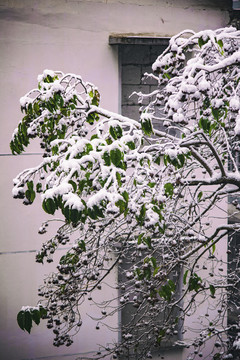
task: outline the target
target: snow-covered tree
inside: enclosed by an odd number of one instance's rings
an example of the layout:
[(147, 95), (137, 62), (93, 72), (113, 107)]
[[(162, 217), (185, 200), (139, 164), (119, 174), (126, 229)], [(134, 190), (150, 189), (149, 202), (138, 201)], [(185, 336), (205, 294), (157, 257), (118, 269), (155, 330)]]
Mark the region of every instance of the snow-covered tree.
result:
[[(189, 359), (199, 355), (208, 342), (214, 339), (211, 359), (231, 359), (240, 347), (237, 333), (239, 329), (238, 321), (226, 321), (228, 315), (237, 311), (239, 303), (239, 256), (230, 245), (240, 231), (240, 224), (227, 221), (228, 215), (222, 206), (231, 200), (235, 217), (239, 214), (240, 176), (239, 170), (240, 108), (240, 50), (240, 32), (233, 28), (225, 28), (214, 31), (195, 32), (187, 30), (171, 38), (168, 48), (154, 61), (152, 74), (144, 74), (157, 82), (157, 89), (149, 94), (135, 93), (139, 100), (139, 121), (103, 109), (100, 105), (100, 95), (97, 88), (76, 75), (46, 70), (38, 78), (38, 87), (19, 100), (24, 115), (13, 135), (10, 146), (13, 154), (21, 154), (32, 139), (39, 137), (44, 159), (36, 167), (22, 171), (14, 180), (13, 197), (22, 199), (25, 205), (32, 204), (37, 194), (41, 194), (42, 208), (48, 215), (62, 216), (62, 222), (54, 237), (43, 244), (36, 256), (37, 263), (52, 262), (58, 247), (67, 244), (67, 248), (56, 267), (56, 271), (50, 274), (39, 289), (41, 299), (36, 307), (25, 307), (18, 313), (18, 322), (21, 328), (30, 332), (33, 320), (38, 324), (41, 318), (47, 319), (47, 327), (54, 332), (54, 346), (71, 345), (74, 335), (81, 327), (81, 304), (86, 299), (91, 302), (92, 294), (98, 290), (112, 271), (119, 271), (118, 283), (110, 285), (117, 289), (118, 297), (99, 304), (101, 315), (96, 321), (102, 323), (119, 310), (128, 313), (120, 328), (122, 341), (103, 348), (95, 358), (107, 356), (142, 359), (151, 357), (151, 353), (167, 344), (188, 346), (192, 349)], [(200, 315), (197, 333), (187, 340), (183, 334), (187, 331), (186, 319), (203, 305), (206, 313)], [(228, 242), (228, 257), (220, 256), (219, 245)], [(40, 227), (39, 233), (46, 233), (49, 220)], [(214, 222), (219, 208), (222, 220)]]

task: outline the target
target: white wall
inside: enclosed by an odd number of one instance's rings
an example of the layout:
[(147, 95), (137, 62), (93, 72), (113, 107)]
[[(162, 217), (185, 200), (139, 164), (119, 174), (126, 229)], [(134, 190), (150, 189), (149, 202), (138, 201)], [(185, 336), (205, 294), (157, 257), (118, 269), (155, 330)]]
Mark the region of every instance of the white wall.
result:
[[(0, 72), (1, 76), (0, 99), (1, 118), (0, 123), (0, 164), (1, 168), (0, 187), (1, 191), (0, 214), (1, 218), (0, 237), (0, 344), (0, 353), (3, 360), (60, 359), (65, 354), (72, 354), (64, 359), (76, 359), (75, 354), (97, 349), (96, 343), (115, 337), (102, 331), (93, 333), (94, 326), (90, 321), (73, 346), (69, 348), (52, 348), (52, 331), (46, 331), (44, 327), (34, 327), (31, 337), (19, 329), (16, 322), (16, 315), (22, 305), (34, 305), (37, 300), (37, 288), (48, 269), (35, 263), (33, 250), (39, 249), (42, 239), (37, 233), (38, 228), (45, 217), (40, 210), (39, 203), (29, 207), (24, 207), (19, 200), (13, 200), (11, 196), (12, 178), (24, 168), (34, 166), (39, 160), (41, 156), (25, 155), (16, 157), (10, 156), (9, 143), (13, 131), (21, 117), (19, 106), (19, 98), (36, 85), (36, 78), (45, 68), (81, 74), (83, 78), (96, 84), (102, 95), (102, 105), (114, 111), (118, 111), (119, 87), (118, 74), (117, 51), (108, 45), (108, 35), (119, 33), (147, 36), (170, 36), (186, 28), (197, 30), (226, 26), (228, 19), (227, 6), (232, 1), (209, 1), (177, 0), (172, 1), (144, 0), (111, 0), (107, 1), (61, 0), (0, 0)], [(37, 145), (32, 145), (28, 152), (39, 152)]]

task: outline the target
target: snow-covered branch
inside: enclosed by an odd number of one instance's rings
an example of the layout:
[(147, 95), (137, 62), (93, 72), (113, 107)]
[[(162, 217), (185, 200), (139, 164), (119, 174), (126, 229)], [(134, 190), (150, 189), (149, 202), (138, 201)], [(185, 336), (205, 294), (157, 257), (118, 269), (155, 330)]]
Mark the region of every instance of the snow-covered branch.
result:
[[(149, 94), (136, 93), (140, 101), (149, 99), (148, 104), (140, 107), (139, 119), (131, 119), (100, 107), (100, 93), (94, 85), (84, 81), (78, 75), (46, 70), (38, 78), (38, 87), (21, 98), (20, 103), (24, 115), (13, 135), (10, 146), (13, 154), (20, 154), (34, 138), (39, 138), (44, 160), (33, 168), (22, 171), (14, 180), (13, 197), (22, 199), (25, 205), (31, 205), (39, 192), (43, 209), (52, 218), (41, 226), (39, 233), (44, 234), (56, 213), (63, 221), (54, 237), (43, 244), (36, 257), (37, 263), (52, 262), (59, 246), (69, 245), (56, 268), (39, 289), (41, 307), (23, 309), (18, 318), (19, 326), (31, 332), (32, 320), (39, 324), (40, 318), (47, 318), (47, 327), (55, 332), (54, 346), (70, 345), (82, 325), (81, 304), (87, 298), (102, 311), (96, 322), (108, 324), (108, 317), (121, 311), (129, 314), (127, 321), (123, 320), (121, 327), (121, 342), (103, 349), (103, 354), (96, 354), (95, 359), (103, 357), (108, 353), (114, 358), (150, 358), (152, 349), (179, 343), (187, 328), (185, 320), (201, 306), (215, 306), (211, 321), (200, 319), (196, 332), (187, 343), (192, 348), (193, 356), (200, 353), (205, 344), (213, 338), (217, 339), (216, 359), (225, 359), (235, 352), (237, 322), (227, 326), (222, 309), (228, 302), (230, 309), (236, 309), (234, 302), (239, 295), (239, 254), (231, 258), (220, 254), (221, 246), (228, 240), (229, 244), (226, 250), (231, 253), (236, 236), (240, 231), (239, 226), (228, 222), (227, 204), (230, 199), (234, 208), (234, 217), (239, 219), (239, 199), (240, 188), (239, 157), (240, 119), (239, 56), (240, 32), (233, 28), (194, 33), (189, 29), (172, 38), (167, 49), (153, 64), (154, 75), (146, 75), (156, 80), (157, 88)], [(110, 284), (116, 295), (102, 302), (92, 301), (92, 294), (101, 289), (108, 276), (117, 269), (120, 275), (116, 284)], [(235, 335), (229, 336), (230, 328)]]

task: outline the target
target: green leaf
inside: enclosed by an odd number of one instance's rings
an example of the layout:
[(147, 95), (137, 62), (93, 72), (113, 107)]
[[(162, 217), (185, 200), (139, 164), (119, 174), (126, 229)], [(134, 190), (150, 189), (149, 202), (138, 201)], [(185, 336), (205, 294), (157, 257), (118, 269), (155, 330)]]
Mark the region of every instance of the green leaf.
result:
[(164, 285), (163, 285), (158, 292), (160, 293), (158, 294), (168, 302), (172, 301), (171, 300), (172, 293), (171, 289), (168, 284)]
[(62, 207), (61, 210), (67, 221), (68, 222), (70, 222), (70, 210), (69, 206), (65, 206), (67, 207)]
[(209, 133), (211, 122), (206, 118), (201, 117), (199, 121), (199, 127), (205, 131), (203, 132), (207, 132)]
[(40, 312), (36, 309), (35, 309), (31, 311), (32, 315), (32, 320), (37, 324), (35, 325), (39, 325), (41, 316), (40, 317)]
[(204, 192), (200, 191), (197, 196), (198, 202), (200, 202), (203, 195), (203, 193)]
[(171, 79), (171, 75), (167, 72), (166, 71), (163, 75), (163, 78), (167, 78), (169, 81)]
[(200, 48), (204, 45), (204, 41), (203, 41), (202, 37), (198, 39), (198, 43)]
[(95, 89), (94, 92), (92, 89), (89, 93), (90, 98), (91, 96), (92, 101), (92, 105), (98, 106), (99, 105), (100, 97), (100, 92), (99, 94), (98, 90)]
[(221, 39), (217, 41), (218, 46), (219, 45), (222, 50), (223, 46), (223, 41)]
[(121, 200), (118, 200), (115, 204), (119, 209), (120, 210), (120, 214), (124, 213), (126, 209), (126, 202), (120, 199)]
[(100, 216), (100, 218), (104, 218), (103, 208), (97, 207), (99, 206), (94, 205), (93, 208), (93, 209), (99, 219)]
[(153, 130), (152, 126), (151, 119), (147, 119), (147, 118), (141, 121), (141, 123), (142, 129), (145, 134), (149, 136), (150, 135), (152, 134)]
[(81, 250), (85, 252), (86, 250), (86, 246), (84, 241), (82, 240), (81, 239), (78, 243), (79, 246)]
[(29, 311), (25, 311), (24, 318), (24, 326), (27, 332), (30, 334), (32, 326), (32, 317)]
[(195, 273), (191, 275), (189, 281), (189, 291), (192, 291), (193, 290), (197, 292), (201, 287), (202, 279)]
[(77, 185), (73, 180), (69, 180), (68, 183), (72, 185), (74, 193), (75, 192), (77, 191)]
[(33, 114), (33, 110), (32, 103), (29, 103), (27, 108), (27, 112), (31, 115)]
[(27, 190), (25, 193), (26, 198), (32, 203), (34, 200), (36, 196), (36, 195), (35, 191)]
[(66, 264), (70, 264), (75, 265), (79, 260), (78, 255), (68, 252), (65, 256), (64, 254), (60, 259), (60, 262), (59, 262), (61, 265)]
[(58, 154), (59, 149), (57, 145), (56, 145), (54, 146), (53, 146), (51, 150), (52, 150), (52, 154), (54, 155)]
[(129, 198), (129, 195), (127, 191), (125, 191), (120, 195), (122, 195), (126, 202), (128, 202)]
[(174, 192), (174, 188), (172, 183), (166, 183), (164, 184), (165, 194), (171, 198), (172, 197)]
[(214, 286), (212, 285), (210, 285), (209, 290), (210, 288), (211, 295), (214, 296), (215, 295), (215, 291), (216, 291)]
[(155, 257), (151, 257), (150, 259), (152, 263), (154, 269), (156, 269), (157, 265), (157, 262)]
[(198, 43), (200, 48), (209, 41), (209, 37), (206, 38), (206, 40), (202, 40), (204, 39), (201, 37), (198, 39)]
[(144, 269), (144, 277), (148, 280), (150, 280), (152, 275), (151, 268), (149, 267), (145, 268)]
[(23, 330), (25, 330), (24, 316), (25, 312), (24, 311), (20, 311), (17, 316), (17, 320), (19, 327)]
[(110, 166), (111, 164), (111, 159), (109, 153), (106, 151), (105, 151), (102, 157), (105, 163), (105, 165)]
[(189, 270), (186, 270), (183, 277), (183, 284), (186, 285), (186, 281)]
[(88, 214), (91, 219), (96, 220), (97, 219), (97, 215), (95, 210), (92, 208), (88, 208)]
[(127, 142), (126, 144), (129, 148), (130, 150), (134, 150), (136, 147), (134, 142), (132, 141)]
[(212, 253), (213, 255), (216, 249), (216, 245), (214, 243), (212, 246)]
[(151, 237), (145, 237), (147, 238), (143, 238), (143, 241), (148, 247), (150, 250), (152, 248), (151, 239)]
[(116, 127), (110, 126), (109, 131), (110, 134), (114, 140), (116, 140), (122, 137), (122, 129), (118, 124)]
[(70, 209), (69, 211), (69, 215), (70, 219), (73, 224), (77, 224), (79, 221), (81, 216), (81, 212), (80, 212), (76, 209)]
[(116, 172), (116, 177), (118, 184), (119, 187), (123, 186), (122, 185), (121, 176), (119, 172)]
[(35, 112), (39, 117), (40, 114), (40, 110), (39, 105), (36, 101), (33, 106), (33, 108)]
[(158, 165), (160, 165), (161, 161), (161, 156), (158, 156), (154, 158), (154, 162)]
[(41, 183), (37, 183), (36, 186), (36, 190), (38, 193), (42, 192), (42, 184)]
[(174, 282), (170, 279), (168, 282), (170, 288), (172, 292), (175, 292), (176, 288), (176, 286)]
[(180, 164), (178, 164), (177, 168), (182, 168), (185, 162), (185, 158), (184, 154), (178, 154), (177, 157), (179, 161)]
[(34, 200), (36, 196), (36, 194), (34, 190), (33, 189), (33, 181), (28, 181), (27, 184), (27, 188), (28, 188), (25, 193), (26, 198), (32, 203)]
[(97, 122), (99, 119), (99, 115), (95, 112), (90, 113), (87, 117), (86, 120), (91, 126), (96, 120)]
[(27, 184), (28, 189), (31, 191), (33, 190), (33, 181), (28, 181)]
[(47, 198), (49, 199), (44, 199), (42, 205), (44, 211), (49, 214), (53, 215), (55, 212), (56, 208), (54, 200), (51, 198)]
[(221, 113), (221, 110), (217, 108), (212, 108), (212, 112), (214, 119), (218, 121), (220, 117)]
[(22, 310), (18, 313), (17, 317), (17, 321), (19, 326), (22, 330), (27, 330), (28, 333), (30, 333), (32, 326), (32, 317), (29, 310)]
[(95, 135), (92, 135), (90, 140), (97, 139), (99, 138), (97, 134), (93, 134)]
[(146, 214), (146, 205), (144, 204), (141, 206), (140, 213), (139, 215), (136, 215), (136, 220), (140, 223), (138, 224), (142, 226), (144, 223), (145, 216)]
[(93, 149), (93, 148), (91, 143), (87, 143), (85, 146), (85, 154), (88, 155)]
[(138, 237), (138, 245), (140, 245), (142, 243), (142, 239), (144, 235), (142, 232)]
[(43, 319), (47, 314), (47, 309), (41, 306), (39, 307), (40, 317)]
[(157, 184), (154, 182), (149, 182), (148, 185), (151, 189), (152, 188)]
[(122, 158), (122, 152), (117, 148), (110, 150), (110, 157), (111, 161), (116, 167), (120, 167)]

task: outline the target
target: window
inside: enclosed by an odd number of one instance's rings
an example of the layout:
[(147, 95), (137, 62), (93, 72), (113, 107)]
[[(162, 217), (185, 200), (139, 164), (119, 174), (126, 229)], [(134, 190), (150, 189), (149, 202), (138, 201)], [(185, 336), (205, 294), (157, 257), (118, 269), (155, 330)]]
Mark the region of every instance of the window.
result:
[(158, 56), (160, 54), (165, 50), (169, 42), (169, 38), (154, 38), (132, 37), (127, 37), (116, 35), (118, 36), (110, 36), (108, 44), (118, 46), (120, 72), (121, 90), (121, 109), (122, 115), (130, 117), (139, 120), (139, 105), (137, 96), (129, 96), (135, 91), (140, 91), (144, 93), (148, 93), (152, 91), (156, 88), (156, 82), (150, 79), (142, 79), (145, 72), (152, 73), (152, 65)]
[[(138, 282), (132, 281), (128, 279), (128, 271), (132, 264), (131, 262), (132, 258), (138, 258), (139, 263), (141, 263), (140, 268), (144, 268), (144, 251), (141, 257), (139, 254), (130, 254), (126, 256), (119, 268), (119, 284), (129, 284), (124, 286), (123, 297), (120, 299), (124, 304), (125, 300), (130, 301), (124, 306), (120, 315), (121, 319), (121, 327), (125, 334), (130, 330), (130, 333), (144, 343), (144, 348), (146, 348), (148, 343), (150, 344), (155, 342), (154, 330), (158, 331), (159, 346), (156, 350), (156, 354), (160, 348), (160, 351), (172, 348), (176, 341), (182, 340), (182, 330), (183, 322), (178, 318), (180, 312), (179, 310), (182, 305), (181, 301), (176, 307), (172, 308), (157, 295), (147, 299), (144, 299), (144, 295), (140, 287), (138, 291)], [(183, 275), (181, 269), (179, 268), (168, 277), (176, 284), (176, 291), (171, 301), (176, 301), (181, 297), (182, 291)], [(137, 350), (138, 354), (141, 355), (141, 343)], [(153, 306), (148, 306), (148, 301), (150, 301)], [(161, 263), (160, 256), (157, 257), (159, 263)], [(176, 319), (178, 320), (173, 327), (172, 325)], [(133, 358), (137, 355), (132, 353)], [(151, 319), (149, 316), (149, 312), (151, 312)], [(127, 300), (123, 298), (127, 296)]]
[[(152, 38), (120, 37), (110, 37), (109, 42), (112, 45), (118, 45), (119, 62), (121, 86), (121, 114), (139, 121), (139, 110), (138, 95), (130, 95), (135, 91), (146, 93), (151, 93), (157, 86), (156, 81), (150, 78), (143, 80), (144, 72), (152, 73), (152, 64), (161, 53), (166, 49), (169, 39), (165, 38)], [(134, 254), (130, 253), (123, 259), (122, 263), (119, 267), (119, 284), (128, 283), (127, 287), (122, 292), (123, 295), (121, 299), (123, 306), (121, 313), (119, 314), (122, 333), (123, 338), (126, 333), (127, 329), (137, 337), (147, 343), (151, 344), (151, 332), (148, 333), (144, 327), (144, 322), (149, 322), (148, 307), (142, 300), (142, 293), (138, 294), (138, 290), (133, 288), (137, 285), (128, 280), (128, 271), (132, 264), (130, 260), (139, 254)], [(176, 341), (182, 339), (181, 333), (183, 322), (179, 320), (174, 328), (169, 329), (169, 334), (162, 334), (163, 338), (160, 344), (160, 350), (171, 348)], [(164, 329), (161, 330), (161, 324), (168, 321), (171, 323), (173, 318), (176, 319), (179, 314), (179, 308), (182, 304), (178, 304), (172, 313), (166, 305), (164, 312), (157, 310), (163, 308), (156, 305), (155, 313), (157, 320), (157, 331), (161, 334)], [(182, 271), (179, 269), (170, 275), (170, 279), (176, 284), (175, 300), (180, 297), (182, 291), (181, 287)], [(141, 357), (141, 344), (135, 353), (128, 353), (128, 359)], [(138, 258), (140, 264), (144, 258), (144, 253)], [(163, 302), (160, 297), (156, 301)], [(160, 124), (161, 129), (162, 131), (164, 127)], [(127, 305), (124, 305), (126, 300)]]

